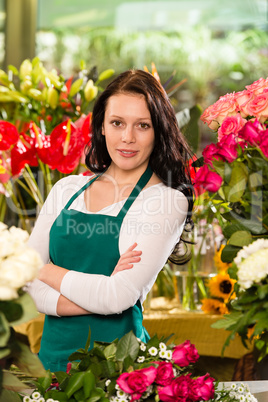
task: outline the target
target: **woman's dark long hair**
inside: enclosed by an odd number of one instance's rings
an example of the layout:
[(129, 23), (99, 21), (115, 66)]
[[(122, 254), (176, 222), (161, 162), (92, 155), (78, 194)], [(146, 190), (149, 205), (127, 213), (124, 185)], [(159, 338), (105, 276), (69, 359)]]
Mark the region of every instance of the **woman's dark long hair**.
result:
[(85, 161), (87, 166), (92, 172), (97, 173), (103, 172), (111, 163), (111, 159), (106, 147), (105, 136), (102, 135), (102, 130), (107, 103), (110, 97), (117, 94), (140, 94), (144, 96), (150, 113), (155, 135), (155, 142), (153, 151), (150, 157), (149, 163), (152, 169), (162, 182), (168, 186), (181, 191), (188, 198), (188, 212), (186, 222), (186, 227), (192, 224), (191, 218), (193, 206), (193, 190), (189, 168), (189, 161), (192, 157), (191, 151), (185, 139), (181, 133), (176, 119), (175, 112), (166, 92), (160, 83), (155, 79), (153, 75), (142, 70), (128, 70), (119, 75), (116, 79), (112, 81), (100, 95), (96, 101), (93, 109), (91, 126), (92, 128), (92, 141), (90, 146), (86, 148), (86, 156)]

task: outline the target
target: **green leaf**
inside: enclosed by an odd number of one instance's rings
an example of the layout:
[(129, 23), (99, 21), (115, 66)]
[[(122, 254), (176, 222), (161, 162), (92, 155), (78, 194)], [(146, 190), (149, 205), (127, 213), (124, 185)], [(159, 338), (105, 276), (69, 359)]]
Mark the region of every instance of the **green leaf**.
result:
[(91, 328), (89, 327), (88, 335), (85, 347), (85, 352), (87, 352), (90, 346), (91, 332)]
[(21, 399), (17, 392), (10, 391), (6, 389), (2, 389), (1, 391), (0, 398), (0, 402), (21, 402)]
[(246, 246), (252, 242), (252, 237), (249, 231), (237, 231), (232, 234), (229, 241), (229, 244), (234, 246), (241, 247)]
[(18, 342), (18, 344), (20, 348), (20, 352), (15, 355), (13, 360), (14, 364), (18, 367), (25, 373), (35, 377), (43, 377), (47, 374), (42, 364), (37, 355), (31, 352), (28, 346), (22, 343)]
[(23, 311), (23, 312), (22, 316), (18, 319), (11, 321), (13, 327), (21, 324), (22, 323), (29, 321), (34, 318), (38, 316), (38, 312), (37, 311), (36, 306), (32, 298), (28, 293), (25, 293), (17, 299), (16, 300), (16, 304), (20, 305)]
[(108, 361), (104, 361), (100, 362), (100, 363), (102, 374), (103, 375), (108, 378), (110, 378), (114, 375), (116, 371), (116, 367), (115, 362), (111, 360), (106, 360)]
[(29, 386), (28, 386), (22, 382), (14, 375), (9, 372), (4, 372), (3, 375), (3, 387), (6, 389), (13, 391), (21, 391), (29, 388)]
[(104, 354), (107, 359), (111, 358), (111, 357), (115, 356), (117, 348), (115, 344), (113, 343), (111, 343), (111, 344), (107, 346), (104, 350)]
[(266, 284), (267, 285), (258, 286), (257, 290), (259, 297), (261, 300), (265, 298), (268, 294), (268, 285)]
[(11, 65), (8, 65), (8, 70), (13, 72), (14, 75), (19, 75), (19, 71), (18, 70), (15, 66)]
[(94, 374), (90, 371), (89, 371), (85, 373), (83, 386), (83, 390), (85, 398), (87, 398), (91, 395), (90, 394), (94, 388), (95, 384), (95, 378)]
[(15, 302), (16, 298), (15, 300), (9, 301), (0, 301), (0, 310), (5, 316), (8, 322), (11, 322), (20, 319), (23, 313), (23, 311), (22, 306)]
[(245, 227), (240, 223), (233, 223), (231, 224), (227, 224), (223, 229), (223, 235), (228, 239), (230, 238), (232, 234), (238, 231), (245, 230)]
[(116, 358), (118, 361), (122, 361), (129, 355), (134, 360), (135, 360), (138, 354), (139, 350), (139, 342), (138, 342), (136, 337), (131, 330), (130, 332), (125, 335), (119, 340), (116, 354)]
[(96, 85), (99, 81), (100, 82), (109, 78), (115, 73), (115, 70), (113, 69), (107, 69), (102, 72), (101, 72), (99, 76)]
[(222, 316), (224, 317), (218, 321), (217, 321), (211, 325), (212, 328), (223, 329), (227, 329), (234, 324), (236, 324), (239, 319), (244, 315), (239, 312), (233, 312), (230, 314)]
[(66, 387), (65, 392), (69, 399), (76, 391), (83, 387), (84, 381), (85, 372), (77, 372), (71, 376)]
[(189, 116), (190, 118), (186, 125), (185, 125), (181, 127), (180, 125), (181, 131), (184, 135), (193, 152), (196, 153), (198, 149), (199, 145), (200, 138), (199, 131), (199, 121), (202, 111), (201, 107), (198, 105), (196, 105), (189, 109)]
[(223, 249), (221, 256), (222, 261), (225, 262), (229, 263), (233, 261), (238, 252), (241, 248), (239, 247), (227, 244)]
[(6, 319), (4, 314), (0, 311), (0, 347), (2, 348), (6, 346), (8, 342), (10, 335), (10, 330), (9, 325)]

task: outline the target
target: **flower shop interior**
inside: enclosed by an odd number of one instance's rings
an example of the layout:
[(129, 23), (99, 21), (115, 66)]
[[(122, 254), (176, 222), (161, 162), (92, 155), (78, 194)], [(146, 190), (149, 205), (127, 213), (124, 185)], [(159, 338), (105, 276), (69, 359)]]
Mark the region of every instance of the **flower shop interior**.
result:
[[(0, 402), (38, 401), (125, 401), (129, 400), (172, 401), (222, 400), (231, 401), (268, 401), (268, 99), (268, 0), (201, 0), (75, 0), (0, 0)], [(27, 242), (39, 213), (53, 185), (68, 175), (87, 174), (82, 150), (90, 140), (90, 119), (95, 100), (111, 81), (122, 72), (133, 68), (141, 69), (153, 75), (164, 88), (174, 109), (180, 130), (190, 146), (193, 156), (188, 162), (194, 187), (193, 228), (185, 236), (189, 261), (181, 264), (174, 257), (167, 260), (143, 303), (143, 324), (152, 340), (147, 350), (143, 343), (135, 356), (138, 341), (129, 335), (125, 343), (120, 340), (92, 354), (86, 349), (80, 349), (81, 364), (77, 366), (77, 357), (69, 360), (73, 364), (67, 373), (56, 375), (45, 370), (38, 357), (44, 322), (44, 314), (37, 311), (34, 301), (25, 290), (25, 285), (38, 276), (37, 259), (27, 248)], [(182, 396), (170, 386), (173, 380), (157, 383), (158, 374), (143, 372), (150, 387), (133, 392), (126, 378), (134, 369), (147, 370), (157, 348), (162, 355), (174, 365), (177, 379), (183, 377), (190, 388), (190, 372), (194, 377), (200, 393)], [(178, 352), (188, 356), (189, 370), (178, 371)], [(215, 395), (208, 391), (210, 378), (214, 378)], [(120, 353), (125, 355), (124, 365), (118, 364)], [(91, 368), (90, 358), (98, 369)], [(109, 376), (113, 365), (117, 371)], [(140, 365), (131, 364), (135, 357)], [(241, 384), (237, 392), (234, 384)], [(127, 351), (121, 346), (128, 343)]]

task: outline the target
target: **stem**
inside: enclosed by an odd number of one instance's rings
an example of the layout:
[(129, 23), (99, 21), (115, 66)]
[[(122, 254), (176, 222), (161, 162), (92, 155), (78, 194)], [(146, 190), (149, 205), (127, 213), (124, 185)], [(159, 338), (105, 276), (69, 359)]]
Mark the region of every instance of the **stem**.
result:
[(27, 184), (32, 192), (32, 194), (35, 200), (39, 206), (42, 206), (44, 202), (43, 198), (40, 191), (37, 183), (30, 168), (28, 164), (26, 164), (25, 167), (29, 176), (28, 177), (25, 173), (25, 171), (23, 171), (23, 176)]
[(6, 195), (2, 194), (0, 196), (0, 222), (4, 222), (4, 220), (6, 212), (7, 206), (5, 200), (5, 196)]

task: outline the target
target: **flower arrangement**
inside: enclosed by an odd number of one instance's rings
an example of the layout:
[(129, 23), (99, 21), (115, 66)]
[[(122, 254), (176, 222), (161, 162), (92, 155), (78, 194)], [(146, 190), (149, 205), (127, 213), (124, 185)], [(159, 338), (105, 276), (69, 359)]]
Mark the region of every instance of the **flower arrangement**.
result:
[(196, 177), (196, 187), (199, 192), (208, 191), (213, 200), (215, 207), (219, 210), (224, 207), (223, 217), (225, 221), (223, 232), (228, 242), (222, 253), (222, 261), (231, 262), (241, 247), (248, 245), (256, 238), (266, 237), (268, 233), (267, 221), (268, 217), (268, 207), (265, 197), (268, 190), (268, 154), (267, 150), (268, 132), (267, 128), (268, 110), (268, 79), (260, 79), (249, 86), (243, 91), (222, 96), (219, 100), (204, 111), (200, 119), (218, 133), (218, 142), (208, 145), (203, 152), (203, 164), (198, 171)]
[(131, 332), (109, 344), (97, 342), (92, 350), (87, 350), (89, 341), (84, 349), (80, 349), (68, 358), (73, 362), (68, 364), (67, 372), (56, 372), (54, 383), (52, 375), (48, 370), (47, 376), (38, 380), (36, 384), (36, 389), (29, 395), (23, 397), (23, 402), (40, 401), (89, 401), (98, 400), (102, 402), (145, 401), (161, 401), (165, 402), (184, 401), (238, 401), (242, 394), (246, 394), (244, 401), (252, 401), (256, 400), (242, 383), (240, 388), (235, 386), (228, 390), (218, 384), (214, 380), (209, 374), (197, 377), (191, 375), (192, 367), (199, 357), (196, 347), (187, 341), (180, 345), (168, 345), (164, 339), (159, 339), (155, 336), (149, 340), (147, 344), (140, 341)]
[(0, 69), (0, 102), (1, 106), (0, 119), (0, 192), (1, 220), (3, 221), (7, 204), (18, 214), (24, 229), (30, 230), (28, 223), (28, 215), (35, 214), (36, 207), (41, 207), (53, 184), (60, 178), (67, 174), (78, 174), (83, 163), (83, 147), (90, 142), (90, 111), (91, 103), (102, 89), (100, 83), (112, 76), (115, 70), (109, 69), (98, 75), (96, 68), (90, 71), (86, 70), (83, 62), (81, 62), (81, 70), (76, 78), (71, 77), (67, 80), (55, 70), (47, 71), (37, 57), (31, 61), (25, 59), (18, 70), (13, 66), (9, 66), (7, 73)]
[(5, 371), (13, 364), (29, 375), (36, 376), (44, 376), (45, 372), (42, 365), (37, 356), (32, 353), (27, 346), (17, 339), (13, 326), (20, 324), (36, 317), (37, 313), (34, 302), (28, 294), (24, 292), (23, 288), (26, 283), (36, 278), (38, 270), (43, 264), (38, 253), (27, 245), (28, 236), (28, 232), (19, 228), (12, 227), (8, 230), (7, 226), (0, 222), (0, 379), (1, 377), (0, 388), (1, 400), (8, 401), (10, 396), (9, 390), (20, 389), (24, 389), (27, 387), (21, 382), (10, 372)]
[(258, 239), (249, 245), (242, 248), (236, 256), (230, 269), (230, 274), (237, 279), (236, 288), (236, 297), (231, 303), (231, 309), (229, 314), (212, 326), (216, 328), (224, 328), (231, 332), (224, 345), (228, 345), (230, 339), (234, 337), (236, 333), (239, 334), (246, 347), (248, 341), (252, 342), (258, 351), (260, 360), (268, 354), (268, 319), (267, 315), (268, 295), (268, 268), (267, 264), (268, 252), (268, 239)]

